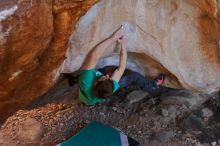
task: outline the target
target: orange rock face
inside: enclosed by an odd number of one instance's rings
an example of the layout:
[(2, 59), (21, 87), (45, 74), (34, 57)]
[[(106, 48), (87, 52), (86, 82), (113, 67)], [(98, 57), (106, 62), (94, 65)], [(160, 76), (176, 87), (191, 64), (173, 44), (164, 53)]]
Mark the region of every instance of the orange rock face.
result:
[(83, 1), (75, 0), (71, 1), (65, 0), (43, 0), (39, 1), (31, 0), (4, 0), (0, 2), (0, 71), (0, 120), (2, 120), (22, 106), (46, 92), (55, 82), (57, 78), (56, 73), (64, 59), (69, 37), (74, 29), (74, 26), (77, 21), (97, 0), (81, 0)]
[[(220, 90), (220, 52), (219, 45), (220, 34), (219, 7), (220, 3), (216, 0), (169, 0), (165, 1), (157, 0), (103, 0), (96, 4), (97, 0), (0, 0), (0, 116), (0, 122), (9, 115), (29, 102), (35, 99), (47, 91), (53, 86), (60, 74), (60, 71), (64, 72), (75, 71), (79, 69), (85, 57), (91, 48), (111, 34), (120, 24), (126, 24), (126, 28), (130, 31), (130, 40), (128, 46), (129, 60), (135, 62), (141, 69), (139, 70), (152, 77), (162, 72), (167, 74), (167, 85), (169, 86), (194, 90), (207, 93)], [(105, 57), (110, 57), (110, 62), (118, 59), (111, 59), (111, 54), (109, 50)], [(93, 8), (89, 10), (94, 4)]]

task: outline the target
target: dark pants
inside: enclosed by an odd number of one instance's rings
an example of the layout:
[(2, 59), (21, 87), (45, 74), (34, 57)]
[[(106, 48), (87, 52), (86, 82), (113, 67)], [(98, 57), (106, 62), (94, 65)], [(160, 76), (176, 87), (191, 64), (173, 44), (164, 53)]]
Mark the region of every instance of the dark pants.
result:
[(158, 87), (155, 81), (154, 80), (150, 80), (139, 73), (135, 72), (132, 72), (128, 75), (122, 76), (122, 77), (119, 82), (120, 87), (136, 86), (137, 86), (144, 90), (145, 91), (149, 92), (150, 91), (157, 89)]
[[(154, 80), (150, 80), (146, 77), (145, 77), (139, 73), (138, 72), (130, 71), (129, 72), (129, 73), (123, 75), (120, 80), (119, 83), (120, 87), (125, 88), (131, 86), (139, 87), (140, 88), (144, 90), (145, 91), (149, 92), (159, 88)], [(97, 69), (104, 74), (108, 74), (107, 73), (105, 68), (100, 68), (102, 69)]]

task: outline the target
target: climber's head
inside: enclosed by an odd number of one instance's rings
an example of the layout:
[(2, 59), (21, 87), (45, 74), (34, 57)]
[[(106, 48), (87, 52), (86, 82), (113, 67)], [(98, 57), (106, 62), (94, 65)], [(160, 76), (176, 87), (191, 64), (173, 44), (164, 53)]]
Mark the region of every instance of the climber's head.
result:
[(110, 97), (113, 93), (114, 86), (113, 82), (109, 76), (110, 75), (104, 75), (100, 77), (94, 82), (93, 89), (93, 90), (96, 96), (100, 98), (106, 98)]

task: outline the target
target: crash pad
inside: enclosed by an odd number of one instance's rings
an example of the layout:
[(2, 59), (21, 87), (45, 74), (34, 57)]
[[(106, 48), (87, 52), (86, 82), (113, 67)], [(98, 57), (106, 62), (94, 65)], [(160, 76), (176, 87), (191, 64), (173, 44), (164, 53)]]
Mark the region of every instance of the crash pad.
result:
[(60, 144), (58, 145), (63, 146), (139, 146), (139, 143), (133, 139), (125, 135), (125, 134), (118, 130), (107, 125), (101, 123), (99, 122), (93, 121), (75, 135), (67, 140)]

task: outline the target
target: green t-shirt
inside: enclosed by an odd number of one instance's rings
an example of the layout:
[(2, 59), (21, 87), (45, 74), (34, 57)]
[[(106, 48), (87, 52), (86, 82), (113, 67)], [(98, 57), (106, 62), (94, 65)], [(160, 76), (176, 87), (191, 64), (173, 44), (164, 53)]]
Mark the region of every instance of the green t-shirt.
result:
[[(94, 92), (93, 91), (93, 87), (94, 81), (98, 78), (103, 75), (102, 73), (94, 69), (91, 69), (87, 70), (83, 70), (79, 78), (79, 96), (80, 100), (86, 104), (87, 105), (93, 105), (97, 103), (100, 103), (105, 101), (105, 99), (103, 99), (96, 97)], [(118, 90), (119, 86), (118, 82), (114, 80), (113, 79), (114, 87), (113, 93)]]

